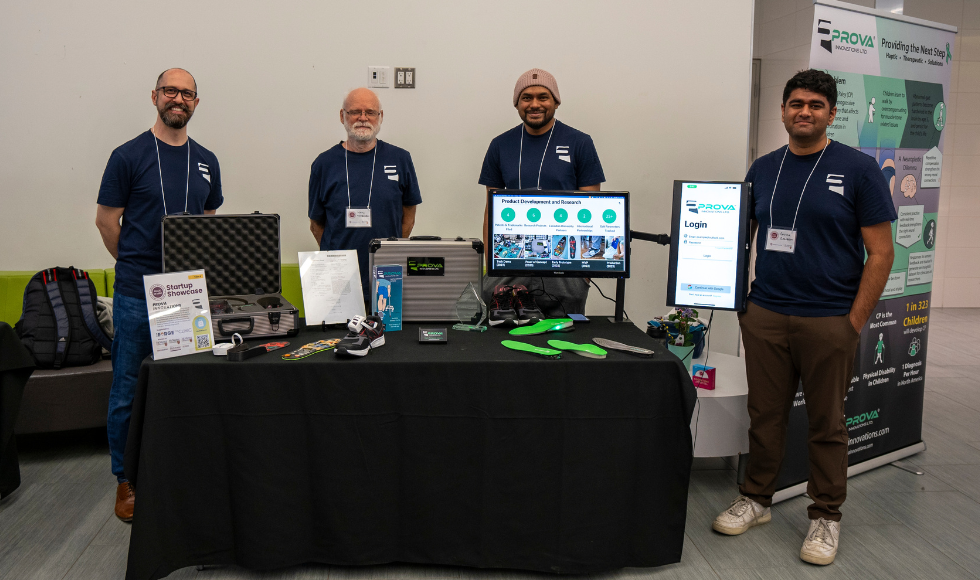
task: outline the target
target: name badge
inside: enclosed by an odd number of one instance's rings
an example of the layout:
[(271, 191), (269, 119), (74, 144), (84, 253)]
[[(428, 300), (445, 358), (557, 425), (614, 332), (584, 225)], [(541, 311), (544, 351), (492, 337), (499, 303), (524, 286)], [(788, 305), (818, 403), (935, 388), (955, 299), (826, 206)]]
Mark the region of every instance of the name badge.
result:
[(371, 208), (356, 208), (348, 207), (346, 211), (346, 228), (367, 228), (372, 227), (371, 212)]
[(768, 229), (765, 248), (767, 251), (771, 251), (789, 253), (795, 253), (795, 249), (797, 233), (795, 230), (774, 228), (770, 226)]

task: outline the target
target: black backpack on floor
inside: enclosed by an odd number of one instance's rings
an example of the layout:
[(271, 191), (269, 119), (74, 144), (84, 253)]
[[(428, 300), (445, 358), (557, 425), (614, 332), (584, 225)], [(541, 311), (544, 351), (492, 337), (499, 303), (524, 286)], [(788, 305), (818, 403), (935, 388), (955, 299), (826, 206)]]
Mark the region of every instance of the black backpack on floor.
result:
[(53, 268), (39, 272), (32, 277), (25, 289), (22, 316), (16, 324), (15, 329), (23, 344), (32, 354), (39, 368), (59, 368), (67, 366), (81, 366), (93, 364), (101, 360), (102, 348), (111, 349), (111, 341), (100, 328), (96, 312), (97, 293), (94, 285), (87, 272), (72, 268)]

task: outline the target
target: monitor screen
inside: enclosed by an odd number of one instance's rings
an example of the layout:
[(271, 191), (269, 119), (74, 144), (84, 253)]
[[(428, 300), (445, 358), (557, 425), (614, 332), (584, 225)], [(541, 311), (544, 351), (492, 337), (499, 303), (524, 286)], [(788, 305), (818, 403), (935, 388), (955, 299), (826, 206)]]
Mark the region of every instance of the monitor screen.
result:
[(667, 301), (668, 306), (697, 307), (726, 310), (744, 310), (748, 278), (747, 272), (749, 252), (750, 184), (739, 182), (710, 182), (674, 181)]
[(595, 192), (528, 190), (490, 190), (488, 200), (489, 215), (488, 220), (488, 276), (540, 276), (629, 277), (629, 213), (628, 192)]

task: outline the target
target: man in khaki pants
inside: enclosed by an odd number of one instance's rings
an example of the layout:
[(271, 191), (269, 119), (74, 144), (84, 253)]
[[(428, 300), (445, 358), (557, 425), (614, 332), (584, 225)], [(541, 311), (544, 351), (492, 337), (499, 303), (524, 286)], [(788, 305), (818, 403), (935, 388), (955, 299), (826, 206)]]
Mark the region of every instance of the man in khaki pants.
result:
[(836, 115), (837, 88), (833, 76), (813, 69), (799, 72), (785, 86), (781, 109), (790, 144), (754, 161), (745, 180), (753, 184), (753, 215), (757, 236), (756, 278), (752, 283), (747, 310), (739, 316), (745, 350), (748, 396), (750, 455), (746, 477), (738, 498), (713, 521), (715, 531), (733, 536), (771, 520), (770, 507), (784, 453), (787, 422), (798, 384), (802, 382), (809, 422), (808, 444), (809, 476), (807, 492), (813, 502), (807, 509), (811, 524), (801, 550), (801, 559), (814, 564), (829, 565), (836, 556), (846, 484), (848, 437), (845, 425), (844, 402), (862, 329), (883, 291), (894, 257), (890, 222), (897, 218), (887, 182), (873, 157), (827, 138), (826, 130)]

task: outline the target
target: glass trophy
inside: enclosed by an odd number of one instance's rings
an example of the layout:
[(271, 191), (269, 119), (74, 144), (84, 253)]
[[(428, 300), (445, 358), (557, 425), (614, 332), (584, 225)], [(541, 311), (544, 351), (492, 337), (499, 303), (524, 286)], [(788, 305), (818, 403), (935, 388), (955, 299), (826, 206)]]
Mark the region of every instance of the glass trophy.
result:
[(474, 331), (481, 332), (486, 331), (487, 327), (483, 325), (487, 318), (488, 310), (486, 305), (481, 298), (478, 290), (473, 283), (469, 283), (460, 296), (455, 305), (455, 312), (459, 322), (453, 326), (454, 330)]

